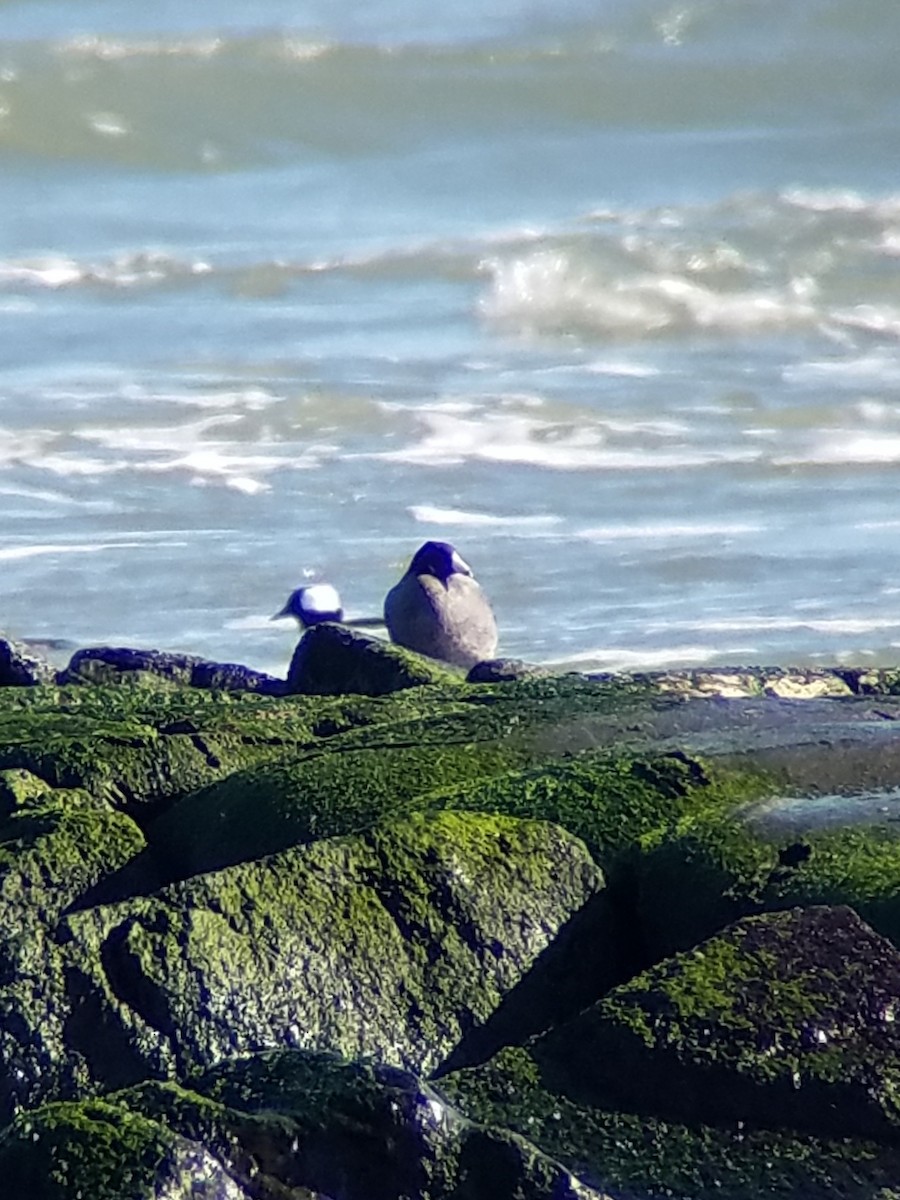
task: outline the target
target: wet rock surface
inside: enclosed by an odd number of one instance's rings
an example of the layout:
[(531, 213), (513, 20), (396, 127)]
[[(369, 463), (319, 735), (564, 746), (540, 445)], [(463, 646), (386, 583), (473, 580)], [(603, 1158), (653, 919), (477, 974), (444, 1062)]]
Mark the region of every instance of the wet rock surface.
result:
[(756, 1200), (760, 1194), (888, 1200), (900, 1194), (900, 1047), (895, 1030), (900, 1001), (900, 674), (892, 672), (758, 670), (581, 679), (486, 663), (481, 683), (338, 626), (319, 625), (302, 639), (288, 685), (237, 667), (145, 651), (83, 651), (63, 674), (0, 689), (0, 1176), (22, 1195), (41, 1197), (407, 1197), (723, 1197)]
[(30, 687), (53, 682), (55, 673), (51, 665), (38, 653), (28, 645), (0, 636), (0, 687)]

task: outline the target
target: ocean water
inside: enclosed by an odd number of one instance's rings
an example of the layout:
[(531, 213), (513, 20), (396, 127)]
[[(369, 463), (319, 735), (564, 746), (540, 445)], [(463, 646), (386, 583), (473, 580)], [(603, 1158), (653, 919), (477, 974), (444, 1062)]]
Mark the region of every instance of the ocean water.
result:
[(0, 626), (15, 635), (178, 649), (284, 671), (297, 630), (269, 619), (296, 585), (323, 578), (339, 587), (350, 615), (372, 615), (420, 542), (437, 536), (456, 543), (493, 599), (505, 654), (602, 670), (676, 665), (900, 662), (900, 78), (900, 7), (895, 0), (531, 0), (463, 0), (453, 5), (225, 0), (187, 5), (9, 0), (0, 10)]

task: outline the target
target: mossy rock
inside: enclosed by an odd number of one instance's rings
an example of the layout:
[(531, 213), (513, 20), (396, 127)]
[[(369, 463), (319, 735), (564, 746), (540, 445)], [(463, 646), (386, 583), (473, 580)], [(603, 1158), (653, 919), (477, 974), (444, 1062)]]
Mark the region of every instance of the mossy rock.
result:
[(285, 688), (284, 681), (270, 675), (236, 664), (206, 660), (193, 655), (130, 648), (96, 647), (78, 650), (58, 677), (59, 684), (116, 685), (155, 689), (164, 684), (229, 691), (248, 691), (271, 695), (283, 695)]
[(425, 685), (464, 683), (465, 674), (448, 665), (415, 653), (385, 640), (373, 637), (339, 624), (324, 622), (308, 629), (298, 643), (289, 665), (286, 692), (323, 695), (354, 694), (376, 696)]
[(531, 1047), (507, 1047), (483, 1065), (451, 1073), (433, 1082), (436, 1091), (472, 1120), (516, 1130), (590, 1186), (618, 1197), (678, 1200), (753, 1200), (757, 1197), (780, 1196), (796, 1200), (819, 1200), (830, 1195), (847, 1200), (891, 1200), (900, 1172), (900, 1149), (895, 1145), (846, 1136), (823, 1138), (794, 1131), (752, 1127), (748, 1122), (723, 1121), (706, 1125), (684, 1125), (655, 1116), (577, 1102), (548, 1083)]
[(850, 905), (879, 932), (900, 947), (900, 793), (893, 787), (858, 793), (817, 795), (806, 781), (799, 787), (789, 784), (772, 795), (732, 806), (700, 808), (685, 816), (642, 857), (638, 870), (638, 908), (652, 958), (691, 946), (743, 915), (797, 905)]
[(585, 1107), (621, 1108), (690, 1125), (744, 1121), (749, 1127), (788, 1128), (821, 1137), (851, 1136), (900, 1144), (900, 1035), (895, 1020), (900, 1008), (900, 953), (849, 909), (819, 906), (744, 919), (690, 951), (668, 959), (611, 992), (572, 1021), (536, 1041), (533, 1052), (551, 1086)]
[(649, 757), (616, 757), (591, 747), (619, 744), (620, 735), (648, 705), (646, 692), (560, 680), (533, 680), (500, 687), (460, 689), (457, 698), (422, 688), (421, 703), (427, 713), (348, 729), (308, 749), (235, 773), (182, 799), (147, 830), (163, 875), (175, 878), (218, 868), (305, 841), (361, 830), (384, 817), (414, 810), (449, 807), (501, 812), (556, 820), (587, 841), (635, 846), (640, 838), (701, 798), (720, 805), (759, 795), (765, 788), (749, 770), (720, 772), (713, 783), (701, 763), (679, 753)]
[(309, 748), (344, 731), (406, 715), (415, 710), (410, 703), (394, 703), (387, 711), (385, 701), (356, 698), (275, 698), (243, 693), (210, 692), (192, 688), (135, 688), (111, 687), (0, 689), (0, 769), (27, 770), (49, 787), (82, 788), (145, 821), (175, 798), (251, 764)]
[(184, 877), (263, 856), (300, 843), (366, 829), (376, 822), (426, 806), (423, 798), (446, 778), (477, 780), (489, 773), (506, 771), (523, 757), (512, 748), (495, 742), (474, 745), (402, 746), (340, 751), (330, 748), (236, 772), (222, 782), (187, 796), (154, 824), (149, 834), (155, 857), (163, 874), (172, 878)]
[(85, 1019), (71, 1020), (65, 997), (58, 999), (52, 1022), (67, 1035), (65, 1050), (100, 1086), (121, 1085), (148, 1075), (170, 1076), (235, 1055), (283, 1045), (332, 1049), (352, 1058), (370, 1055), (419, 1070), (435, 1067), (470, 1029), (486, 1022), (508, 992), (515, 988), (562, 927), (604, 886), (602, 875), (582, 844), (551, 824), (472, 814), (419, 815), (351, 837), (327, 840), (168, 886), (157, 894), (70, 914), (59, 927), (68, 995), (75, 997)]
[(112, 1099), (49, 1104), (36, 1110), (20, 1113), (0, 1137), (0, 1176), (7, 1196), (30, 1200), (168, 1200), (249, 1200), (250, 1193), (236, 1183), (218, 1159), (197, 1143)]
[(106, 877), (133, 859), (144, 846), (144, 838), (132, 819), (105, 806), (85, 792), (62, 790), (25, 795), (21, 804), (0, 825), (0, 1063), (0, 1115), (67, 1087), (82, 1074), (79, 1062), (70, 1056), (64, 1019), (75, 1003), (67, 991), (66, 952), (55, 934), (62, 911), (83, 900)]
[(323, 1200), (327, 1195), (350, 1200), (544, 1200), (604, 1200), (519, 1135), (471, 1124), (440, 1099), (427, 1083), (397, 1068), (343, 1061), (332, 1056), (280, 1051), (224, 1064), (184, 1085), (148, 1083), (99, 1100), (48, 1105), (19, 1117), (0, 1139), (0, 1172), (15, 1194), (39, 1200), (123, 1200), (246, 1200), (263, 1197)]

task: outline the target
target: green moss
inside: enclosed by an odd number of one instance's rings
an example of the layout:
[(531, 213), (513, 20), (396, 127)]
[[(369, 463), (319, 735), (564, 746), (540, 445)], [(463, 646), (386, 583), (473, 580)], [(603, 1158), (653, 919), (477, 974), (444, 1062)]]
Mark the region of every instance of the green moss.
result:
[(140, 1200), (158, 1195), (156, 1184), (160, 1170), (171, 1150), (171, 1137), (161, 1125), (119, 1105), (98, 1100), (80, 1103), (55, 1103), (20, 1115), (0, 1138), (0, 1172), (9, 1195), (37, 1200), (74, 1200), (79, 1196), (99, 1200)]
[(335, 1049), (352, 1058), (363, 1052), (416, 1067), (445, 1057), (470, 1025), (484, 1023), (561, 927), (604, 883), (583, 845), (547, 823), (465, 813), (411, 816), (352, 837), (328, 839), (171, 885), (154, 896), (72, 914), (63, 925), (64, 941), (84, 963), (92, 991), (127, 1022), (137, 1013), (156, 1031), (155, 1042), (175, 1052), (181, 1069), (232, 1054), (284, 1043)]
[(624, 872), (630, 873), (639, 859), (678, 828), (680, 822), (694, 813), (733, 808), (736, 803), (767, 792), (770, 786), (767, 777), (726, 769), (678, 754), (642, 757), (618, 756), (605, 752), (586, 752), (579, 757), (458, 787), (428, 798), (436, 806), (537, 817), (557, 823), (586, 842), (596, 859), (614, 881)]
[(616, 1194), (668, 1197), (672, 1200), (745, 1200), (757, 1196), (781, 1195), (796, 1200), (818, 1200), (831, 1194), (849, 1200), (874, 1200), (880, 1189), (893, 1184), (900, 1169), (900, 1150), (870, 1140), (850, 1138), (825, 1139), (792, 1132), (749, 1128), (739, 1121), (722, 1126), (693, 1126), (601, 1107), (582, 1106), (544, 1084), (540, 1067), (526, 1047), (502, 1049), (489, 1063), (441, 1078), (436, 1088), (473, 1120), (518, 1131), (594, 1187)]
[[(693, 945), (741, 916), (795, 905), (846, 904), (858, 911), (874, 928), (900, 946), (900, 839), (894, 827), (875, 824), (860, 826), (835, 825), (803, 833), (753, 828), (741, 804), (725, 804), (719, 809), (704, 806), (688, 814), (651, 846), (640, 864), (640, 911), (654, 958)], [(671, 895), (679, 896), (678, 906), (669, 902)]]

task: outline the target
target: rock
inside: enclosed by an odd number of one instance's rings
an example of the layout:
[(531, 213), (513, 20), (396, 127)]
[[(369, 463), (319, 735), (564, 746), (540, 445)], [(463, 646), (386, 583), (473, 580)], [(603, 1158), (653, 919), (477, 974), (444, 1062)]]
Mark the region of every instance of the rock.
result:
[[(747, 668), (697, 669), (634, 674), (633, 679), (650, 682), (662, 693), (670, 693), (692, 698), (715, 696), (727, 699), (735, 699), (765, 696), (807, 700), (828, 696), (838, 697), (851, 695), (856, 691), (848, 672), (825, 669), (778, 668), (751, 667)], [(609, 675), (593, 675), (589, 678), (609, 678)]]
[(477, 663), (470, 669), (466, 678), (468, 683), (500, 683), (532, 678), (553, 678), (557, 673), (548, 668), (516, 659), (500, 658)]
[(147, 1118), (112, 1099), (48, 1105), (18, 1117), (0, 1136), (0, 1169), (8, 1195), (33, 1200), (121, 1200), (127, 1195), (128, 1200), (250, 1200), (251, 1192), (235, 1181), (215, 1153), (153, 1119)]
[(288, 672), (286, 689), (289, 694), (297, 693), (322, 695), (353, 694), (376, 696), (423, 685), (462, 682), (463, 674), (457, 669), (342, 625), (322, 623), (308, 629), (295, 648)]
[[(452, 674), (380, 695), (263, 695), (194, 686), (196, 665), (168, 665), (182, 683), (138, 668), (133, 677), (104, 662), (117, 684), (0, 688), (0, 1110), (13, 1123), (0, 1140), (0, 1178), (24, 1179), (22, 1194), (69, 1200), (96, 1195), (180, 1197), (194, 1168), (197, 1188), (239, 1199), (344, 1195), (331, 1176), (306, 1169), (345, 1160), (350, 1198), (366, 1163), (377, 1162), (385, 1196), (502, 1197), (598, 1192), (738, 1200), (773, 1191), (810, 1200), (837, 1193), (851, 1200), (888, 1200), (900, 1175), (900, 1142), (891, 1097), (900, 1086), (889, 1006), (898, 990), (896, 952), (878, 933), (900, 936), (900, 703), (887, 676), (839, 682), (839, 699), (817, 672), (741, 671), (596, 680), (557, 675), (469, 685)], [(437, 1142), (419, 1137), (426, 1114), (442, 1121)], [(354, 1059), (335, 1069), (326, 1049)], [(834, 902), (851, 903), (877, 932)]]
[(879, 932), (900, 947), (900, 794), (894, 782), (900, 777), (900, 745), (893, 738), (879, 746), (846, 744), (828, 754), (819, 743), (754, 755), (754, 768), (771, 772), (768, 786), (756, 800), (733, 797), (732, 802), (697, 810), (692, 819), (658, 839), (636, 866), (637, 909), (650, 961), (689, 947), (745, 914), (797, 905), (849, 904)]
[(382, 714), (353, 699), (298, 698), (280, 699), (248, 694), (163, 686), (134, 688), (113, 686), (0, 690), (0, 768), (27, 770), (47, 787), (78, 787), (145, 821), (176, 798), (253, 763), (318, 746), (319, 738), (377, 721)]
[(582, 844), (551, 824), (471, 814), (417, 816), (350, 837), (325, 840), (169, 886), (152, 895), (70, 914), (59, 927), (69, 975), (67, 992), (93, 1020), (74, 1023), (67, 998), (58, 996), (54, 1025), (67, 1031), (69, 1058), (80, 1061), (95, 1082), (110, 1086), (111, 1072), (132, 1071), (135, 1077), (180, 1074), (231, 1056), (281, 1046), (335, 1050), (348, 1057), (372, 1056), (420, 1071), (437, 1066), (467, 1030), (486, 1021), (564, 925), (603, 885), (603, 878)]
[[(579, 837), (607, 839), (601, 828), (607, 825), (615, 842), (635, 843), (623, 816), (647, 808), (634, 830), (655, 827), (695, 783), (707, 791), (702, 768), (679, 755), (610, 761), (610, 755), (559, 764), (568, 737), (583, 744), (587, 723), (623, 719), (605, 712), (614, 706), (613, 692), (582, 684), (570, 693), (555, 681), (504, 686), (513, 692), (509, 697), (460, 688), (447, 691), (419, 690), (419, 709), (431, 715), (384, 721), (338, 734), (304, 752), (239, 772), (183, 798), (153, 825), (151, 837), (164, 873), (173, 878), (214, 869), (315, 838), (343, 834), (396, 814), (449, 807), (543, 816), (563, 824)], [(609, 788), (612, 815), (592, 802), (595, 794)], [(386, 719), (397, 702), (384, 699)], [(634, 698), (626, 692), (621, 705), (627, 710)], [(540, 779), (541, 764), (547, 764), (548, 776)], [(759, 794), (747, 787), (743, 797)]]
[(72, 999), (67, 997), (66, 954), (57, 937), (58, 922), (64, 910), (80, 902), (100, 881), (133, 859), (144, 846), (143, 836), (133, 821), (80, 790), (38, 790), (37, 782), (17, 772), (4, 772), (8, 788), (12, 775), (17, 790), (9, 797), (0, 830), (0, 1063), (0, 1113), (6, 1119), (17, 1107), (68, 1089), (81, 1070), (71, 1051), (62, 1013), (72, 1013)]
[(508, 1047), (482, 1066), (459, 1071), (436, 1080), (435, 1091), (473, 1121), (518, 1132), (588, 1185), (620, 1197), (668, 1197), (672, 1200), (749, 1200), (753, 1197), (784, 1196), (796, 1200), (818, 1200), (837, 1195), (846, 1200), (894, 1200), (896, 1181), (900, 1176), (900, 1146), (845, 1136), (822, 1138), (789, 1130), (754, 1127), (750, 1122), (718, 1120), (710, 1125), (683, 1125), (651, 1115), (577, 1102), (548, 1083), (531, 1047)]
[(0, 687), (31, 687), (53, 683), (55, 679), (55, 672), (51, 664), (26, 645), (0, 636)]
[(237, 664), (220, 663), (185, 654), (124, 648), (99, 647), (79, 650), (72, 657), (68, 665), (58, 676), (59, 685), (82, 684), (106, 685), (126, 683), (158, 686), (161, 681), (177, 685), (220, 690), (256, 692), (269, 695), (284, 694), (284, 681)]
[(900, 1143), (900, 1112), (895, 1101), (900, 1074), (900, 1032), (895, 1021), (900, 1008), (900, 953), (848, 908), (819, 906), (745, 918), (692, 950), (662, 962), (617, 988), (570, 1022), (536, 1041), (533, 1052), (549, 1085), (584, 1106), (623, 1109), (688, 1124), (742, 1121), (751, 1127), (799, 1129), (819, 1137), (853, 1136)]
[[(344, 1062), (332, 1056), (280, 1051), (222, 1064), (183, 1087), (150, 1083), (95, 1101), (49, 1106), (15, 1122), (0, 1142), (0, 1173), (16, 1194), (36, 1198), (88, 1196), (93, 1200), (120, 1200), (122, 1180), (129, 1180), (128, 1198), (233, 1200), (290, 1195), (298, 1200), (407, 1200), (547, 1200), (604, 1200), (521, 1137), (504, 1130), (472, 1125), (415, 1075), (388, 1066)], [(193, 1163), (197, 1175), (193, 1190), (184, 1170)], [(48, 1189), (50, 1178), (62, 1181), (61, 1190)]]

